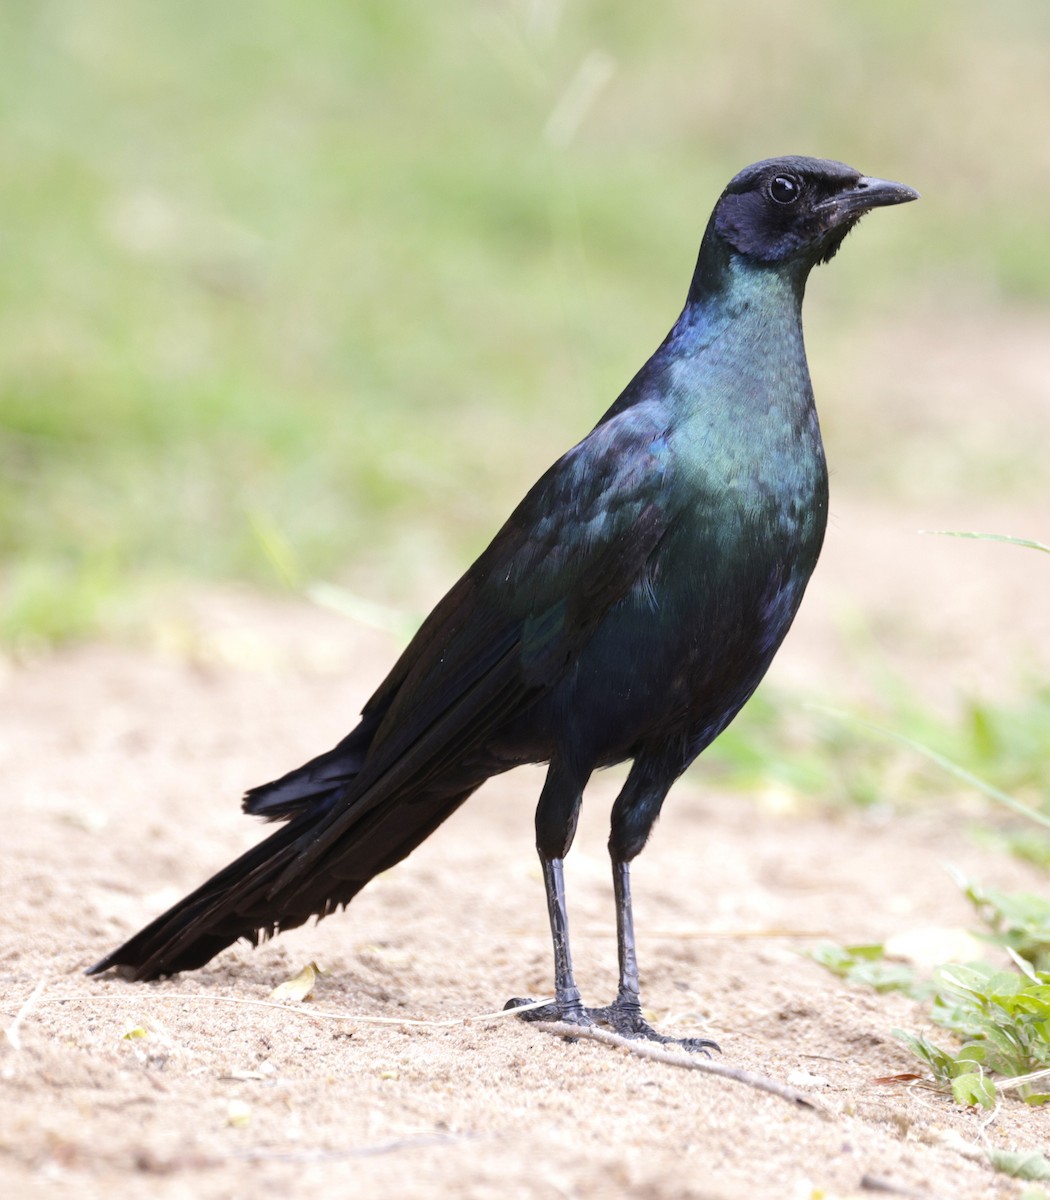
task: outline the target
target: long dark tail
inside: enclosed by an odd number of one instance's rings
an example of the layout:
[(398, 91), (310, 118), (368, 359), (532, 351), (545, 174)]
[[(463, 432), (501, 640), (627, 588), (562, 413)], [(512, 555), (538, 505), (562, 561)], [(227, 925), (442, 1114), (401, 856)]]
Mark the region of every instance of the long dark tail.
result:
[(90, 976), (118, 966), (129, 979), (145, 980), (199, 967), (240, 938), (254, 945), (281, 931), (298, 927), (313, 917), (321, 918), (346, 905), (373, 877), (406, 857), (468, 797), (484, 776), (450, 782), (406, 795), (394, 792), (378, 803), (362, 803), (351, 794), (373, 731), (363, 725), (335, 748), (276, 781), (248, 792), (244, 803), (245, 811), (289, 822), (245, 853), (86, 971)]
[[(300, 926), (313, 917), (321, 918), (346, 905), (374, 876), (398, 863), (432, 833), (472, 792), (476, 784), (459, 793), (434, 793), (407, 804), (389, 804), (370, 809), (333, 841), (326, 837), (331, 819), (342, 815), (328, 806), (304, 812), (233, 862), (88, 970), (90, 976), (118, 966), (131, 980), (146, 980), (200, 967), (239, 938), (255, 945), (279, 932)], [(319, 842), (328, 842), (317, 854)]]
[(343, 795), (360, 772), (376, 729), (385, 710), (366, 714), (353, 731), (331, 750), (318, 756), (274, 781), (251, 789), (244, 796), (242, 807), (244, 812), (261, 816), (270, 821), (287, 820), (302, 813), (328, 808)]
[[(317, 820), (306, 814), (283, 827), (234, 861), (85, 972), (92, 976), (113, 967), (122, 967), (129, 979), (144, 980), (202, 966), (223, 949), (242, 937), (254, 945), (277, 932), (303, 924), (312, 914), (308, 911), (281, 915), (279, 919), (262, 919), (261, 913), (280, 911), (267, 897), (276, 881), (311, 840), (310, 833)], [(339, 901), (345, 904), (367, 881), (363, 881)]]

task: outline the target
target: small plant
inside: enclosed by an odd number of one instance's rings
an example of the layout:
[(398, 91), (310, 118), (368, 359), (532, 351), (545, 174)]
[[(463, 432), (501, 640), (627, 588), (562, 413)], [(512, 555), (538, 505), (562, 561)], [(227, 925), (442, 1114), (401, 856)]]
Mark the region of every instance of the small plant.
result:
[(925, 1062), (931, 1070), (935, 1083), (951, 1092), (957, 1103), (968, 1106), (979, 1105), (988, 1108), (993, 1106), (995, 1098), (995, 1086), (984, 1073), (985, 1048), (975, 1044), (964, 1046), (956, 1055), (944, 1050), (920, 1035), (913, 1035), (901, 1030), (894, 1030), (894, 1034), (907, 1045), (918, 1058)]
[[(958, 1104), (993, 1106), (997, 1088), (990, 1075), (1005, 1076), (1029, 1105), (1050, 1102), (1050, 1093), (1034, 1090), (1035, 1081), (1018, 1078), (1050, 1069), (1050, 900), (1032, 893), (1006, 893), (957, 877), (957, 881), (986, 928), (978, 935), (1006, 951), (1016, 969), (1003, 969), (984, 962), (942, 965), (925, 988), (910, 969), (886, 961), (882, 944), (846, 947), (823, 945), (811, 957), (848, 981), (881, 990), (899, 990), (915, 998), (930, 996), (932, 1021), (956, 1034), (962, 1044), (958, 1051), (946, 1050), (922, 1036), (898, 1030), (894, 1032), (931, 1071), (935, 1082), (950, 1091)], [(907, 736), (855, 721), (911, 747), (960, 780), (1035, 825), (1050, 826), (1042, 805), (1029, 805), (989, 783), (956, 761)], [(982, 706), (973, 705), (962, 738), (969, 758), (998, 759), (1007, 742), (992, 713)], [(1038, 782), (1043, 756), (1022, 744), (1016, 781)], [(950, 532), (945, 535), (1006, 542), (1049, 553), (1050, 546), (1037, 541), (992, 534)], [(1017, 840), (1018, 845), (1028, 845), (1032, 860), (1050, 864), (1050, 850), (1044, 837)], [(1037, 735), (1037, 745), (1046, 745), (1042, 735)]]
[[(983, 962), (944, 965), (935, 971), (932, 980), (921, 980), (910, 966), (886, 961), (882, 944), (843, 947), (825, 944), (811, 954), (815, 961), (852, 983), (879, 991), (899, 991), (913, 998), (931, 1000), (930, 1019), (956, 1035), (963, 1043), (957, 1051), (947, 1050), (924, 1037), (899, 1030), (893, 1032), (931, 1071), (935, 1083), (950, 1092), (959, 1104), (992, 1107), (997, 1093), (993, 1075), (1011, 1079), (1050, 1067), (1050, 972), (1037, 971), (1026, 959), (1012, 953), (1019, 970), (1004, 970)], [(1017, 1089), (1028, 1104), (1041, 1104), (1050, 1100), (1050, 1095), (1019, 1083)]]
[(1050, 971), (1050, 899), (1034, 893), (1005, 893), (993, 888), (986, 888), (958, 876), (958, 882), (986, 928), (980, 936), (1007, 949), (1038, 971)]
[(915, 970), (907, 964), (886, 960), (883, 943), (873, 943), (842, 946), (826, 941), (809, 953), (811, 958), (833, 973), (853, 984), (869, 987), (878, 992), (898, 991), (917, 999), (930, 995), (930, 987), (917, 978)]
[[(935, 974), (932, 1019), (964, 1040), (961, 1051), (953, 1057), (956, 1064), (972, 1063), (982, 1068), (977, 1072), (960, 1072), (952, 1077), (952, 1091), (958, 1100), (960, 1091), (973, 1091), (974, 1099), (959, 1102), (989, 1104), (994, 1100), (995, 1087), (982, 1072), (988, 1071), (1010, 1079), (1050, 1066), (1050, 974), (1036, 971), (1022, 959), (1016, 958), (1020, 971), (1001, 970), (984, 962), (940, 967)], [(1050, 1095), (1021, 1088), (1022, 1096), (1029, 1104), (1046, 1103)], [(965, 1078), (969, 1073), (980, 1075), (980, 1082)]]

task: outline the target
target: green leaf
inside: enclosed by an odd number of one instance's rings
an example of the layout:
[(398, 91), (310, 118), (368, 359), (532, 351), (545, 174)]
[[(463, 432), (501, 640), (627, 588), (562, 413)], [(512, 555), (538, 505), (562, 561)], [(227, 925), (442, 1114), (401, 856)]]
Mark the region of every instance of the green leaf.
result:
[(850, 983), (871, 988), (877, 992), (900, 991), (907, 995), (917, 996), (923, 989), (923, 985), (917, 982), (915, 971), (906, 964), (886, 961), (883, 957), (884, 949), (882, 943), (870, 943), (841, 946), (826, 941), (808, 953), (818, 963)]
[(830, 942), (824, 942), (808, 952), (809, 957), (833, 973), (843, 978), (848, 978), (860, 961), (871, 961), (882, 959), (883, 947), (881, 943), (845, 946)]
[(988, 1152), (990, 1161), (997, 1170), (1012, 1177), (1029, 1180), (1050, 1180), (1050, 1161), (1039, 1151), (1007, 1151), (991, 1149)]
[(986, 1076), (973, 1072), (969, 1072), (956, 1076), (951, 1083), (952, 1094), (957, 1103), (968, 1106), (980, 1105), (985, 1108), (993, 1108), (995, 1101), (995, 1086)]
[(905, 1043), (914, 1054), (928, 1065), (933, 1072), (935, 1080), (943, 1086), (948, 1086), (954, 1076), (958, 1073), (959, 1065), (950, 1054), (920, 1035), (913, 1035), (898, 1029), (893, 1029), (893, 1035)]

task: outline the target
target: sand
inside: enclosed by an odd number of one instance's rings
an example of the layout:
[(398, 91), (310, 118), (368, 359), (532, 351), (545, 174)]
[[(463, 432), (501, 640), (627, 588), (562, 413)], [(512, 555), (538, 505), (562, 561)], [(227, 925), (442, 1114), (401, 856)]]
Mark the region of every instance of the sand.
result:
[[(992, 1115), (917, 1086), (881, 1080), (920, 1069), (891, 1031), (928, 1029), (921, 1005), (848, 987), (803, 954), (821, 940), (861, 941), (928, 928), (965, 928), (972, 918), (944, 864), (1003, 888), (1045, 887), (1041, 876), (971, 836), (975, 807), (946, 779), (943, 800), (897, 812), (892, 804), (819, 813), (774, 796), (718, 791), (698, 766), (678, 786), (633, 876), (645, 1006), (664, 1031), (718, 1040), (721, 1062), (795, 1085), (826, 1111), (816, 1112), (738, 1084), (584, 1041), (568, 1042), (514, 1020), (478, 1020), (516, 994), (549, 995), (551, 954), (530, 821), (542, 773), (529, 768), (492, 782), (410, 859), (374, 882), (346, 912), (252, 950), (238, 946), (199, 971), (147, 986), (82, 976), (82, 969), (261, 835), (237, 806), (242, 789), (277, 775), (340, 738), (397, 651), (393, 640), (310, 606), (226, 590), (182, 598), (152, 646), (91, 645), (6, 669), (0, 682), (0, 749), (5, 795), (0, 867), (5, 913), (0, 944), (0, 1138), (0, 1193), (6, 1196), (204, 1197), (342, 1195), (358, 1197), (851, 1197), (877, 1194), (972, 1199), (1019, 1195), (1021, 1185), (989, 1167), (985, 1148), (1034, 1149), (1050, 1142), (1050, 1115), (1007, 1097)], [(1021, 551), (915, 539), (913, 513), (840, 506), (816, 582), (773, 675), (776, 689), (851, 702), (869, 686), (840, 615), (861, 597), (887, 667), (924, 677), (931, 702), (950, 704), (958, 685), (1002, 691), (1037, 647), (1016, 605), (1038, 564)], [(590, 1003), (607, 1003), (616, 984), (613, 915), (604, 841), (618, 777), (613, 771), (594, 779), (567, 872), (578, 979)], [(324, 968), (311, 999), (289, 1009), (267, 1001), (271, 990), (312, 961)], [(1006, 630), (993, 649), (971, 635), (976, 623)]]

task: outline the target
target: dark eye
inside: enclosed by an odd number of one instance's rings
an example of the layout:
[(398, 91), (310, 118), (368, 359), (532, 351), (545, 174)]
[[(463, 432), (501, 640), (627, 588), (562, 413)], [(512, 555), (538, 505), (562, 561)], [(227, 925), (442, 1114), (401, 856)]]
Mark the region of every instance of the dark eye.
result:
[(769, 186), (769, 195), (776, 203), (787, 205), (795, 202), (801, 193), (801, 185), (797, 179), (786, 175), (779, 175), (772, 180)]

